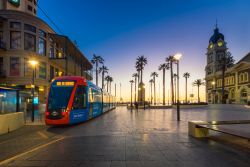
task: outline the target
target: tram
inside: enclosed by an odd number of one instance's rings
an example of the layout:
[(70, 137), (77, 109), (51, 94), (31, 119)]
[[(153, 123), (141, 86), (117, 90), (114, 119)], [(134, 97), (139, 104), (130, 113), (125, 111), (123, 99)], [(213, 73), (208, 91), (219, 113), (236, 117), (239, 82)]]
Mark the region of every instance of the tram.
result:
[(115, 102), (115, 97), (111, 95), (107, 92), (98, 87), (91, 82), (82, 77), (76, 76), (66, 76), (62, 77), (55, 78), (51, 83), (49, 93), (46, 106), (45, 121), (46, 125), (65, 125), (74, 124), (87, 121), (88, 120), (96, 117), (116, 107)]

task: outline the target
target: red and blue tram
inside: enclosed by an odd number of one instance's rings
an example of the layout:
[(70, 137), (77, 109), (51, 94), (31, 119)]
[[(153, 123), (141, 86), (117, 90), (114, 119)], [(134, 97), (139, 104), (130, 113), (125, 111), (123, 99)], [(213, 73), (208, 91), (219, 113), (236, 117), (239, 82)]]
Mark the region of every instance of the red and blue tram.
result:
[(53, 80), (51, 84), (47, 101), (45, 118), (46, 117), (45, 121), (47, 125), (63, 125), (80, 123), (96, 117), (110, 110), (115, 108), (115, 97), (111, 95), (95, 85), (91, 82), (82, 77), (74, 76), (67, 76), (63, 77), (59, 77)]

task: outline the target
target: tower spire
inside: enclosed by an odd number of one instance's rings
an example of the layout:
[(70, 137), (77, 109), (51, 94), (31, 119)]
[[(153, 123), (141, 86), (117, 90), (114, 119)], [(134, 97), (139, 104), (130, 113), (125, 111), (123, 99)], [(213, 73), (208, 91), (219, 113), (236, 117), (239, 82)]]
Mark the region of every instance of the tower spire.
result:
[(215, 30), (216, 29), (218, 29), (217, 20), (216, 18)]

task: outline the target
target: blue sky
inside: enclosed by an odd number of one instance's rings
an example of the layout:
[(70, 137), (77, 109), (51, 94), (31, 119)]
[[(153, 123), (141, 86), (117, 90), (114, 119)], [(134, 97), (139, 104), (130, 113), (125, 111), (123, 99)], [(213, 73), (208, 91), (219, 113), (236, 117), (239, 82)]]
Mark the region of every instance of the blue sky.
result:
[[(180, 67), (181, 74), (187, 71), (191, 73), (191, 77), (189, 80), (189, 93), (196, 93), (196, 89), (190, 85), (195, 79), (204, 78), (205, 73), (204, 71), (206, 60), (205, 54), (209, 39), (212, 34), (217, 18), (220, 32), (224, 34), (229, 50), (237, 61), (250, 51), (250, 16), (248, 11), (250, 7), (250, 1), (240, 0), (140, 0), (60, 0), (39, 0), (39, 6), (48, 13), (48, 14), (60, 28), (64, 34), (77, 41), (80, 48), (87, 57), (91, 58), (94, 53), (103, 56), (116, 84), (122, 83), (123, 95), (128, 97), (129, 81), (134, 70), (134, 63), (137, 56), (144, 55), (147, 57), (149, 62), (145, 69), (145, 73), (144, 81), (148, 90), (148, 84), (149, 76), (152, 71), (157, 71), (160, 75), (158, 79), (159, 85), (161, 90), (162, 77), (161, 73), (158, 69), (159, 64), (163, 63), (166, 57), (177, 52), (181, 52), (183, 57), (180, 63)], [(39, 11), (39, 17), (47, 21), (46, 17)], [(185, 90), (183, 85), (180, 90)], [(181, 76), (181, 82), (185, 80)]]

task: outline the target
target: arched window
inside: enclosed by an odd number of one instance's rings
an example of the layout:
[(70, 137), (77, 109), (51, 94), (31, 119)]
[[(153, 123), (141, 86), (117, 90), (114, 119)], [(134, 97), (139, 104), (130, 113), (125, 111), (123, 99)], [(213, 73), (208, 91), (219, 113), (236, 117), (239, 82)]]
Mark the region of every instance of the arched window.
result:
[(235, 91), (236, 90), (232, 89), (230, 91), (230, 96), (233, 100), (235, 97)]
[(242, 89), (241, 92), (241, 97), (247, 97), (247, 93), (246, 89)]

